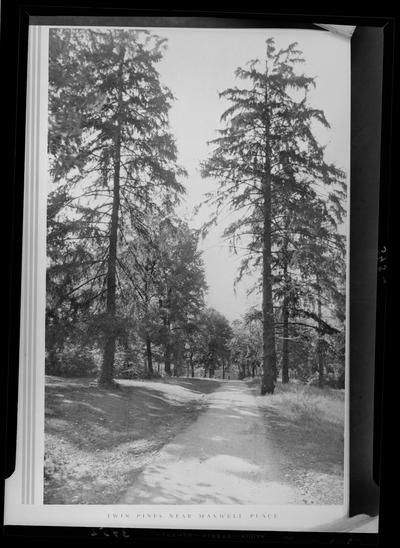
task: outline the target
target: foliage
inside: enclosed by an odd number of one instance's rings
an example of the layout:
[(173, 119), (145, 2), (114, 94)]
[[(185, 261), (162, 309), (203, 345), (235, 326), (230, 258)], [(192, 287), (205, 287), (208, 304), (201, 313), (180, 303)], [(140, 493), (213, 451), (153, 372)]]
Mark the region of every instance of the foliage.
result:
[(83, 314), (83, 320), (97, 314), (104, 334), (103, 374), (107, 382), (112, 381), (116, 343), (122, 335), (118, 326), (125, 320), (121, 310), (125, 304), (121, 279), (130, 269), (119, 256), (121, 246), (128, 246), (131, 239), (148, 237), (146, 214), (164, 216), (172, 211), (184, 189), (178, 179), (186, 173), (176, 165), (176, 147), (168, 126), (168, 112), (172, 98), (171, 92), (161, 84), (155, 66), (162, 56), (166, 44), (163, 39), (146, 31), (75, 29), (52, 29), (50, 33), (49, 100), (50, 121), (49, 132), (50, 171), (53, 185), (49, 199), (49, 227), (48, 316), (54, 322), (59, 301), (66, 309), (73, 306)]
[(239, 378), (244, 378), (250, 376), (254, 377), (260, 373), (262, 362), (262, 327), (261, 322), (253, 318), (251, 313), (248, 313), (244, 319), (234, 322), (233, 327), (233, 336), (230, 345), (230, 351), (232, 364), (235, 365), (239, 372)]
[(206, 308), (199, 320), (199, 336), (197, 340), (197, 347), (198, 359), (204, 369), (204, 376), (213, 377), (216, 369), (222, 368), (223, 372), (223, 378), (230, 365), (230, 349), (229, 345), (232, 334), (232, 330), (228, 320), (221, 314), (217, 311), (211, 308)]
[(277, 51), (273, 39), (267, 40), (265, 60), (253, 60), (235, 73), (244, 86), (225, 89), (220, 95), (230, 103), (221, 118), (222, 127), (208, 160), (202, 164), (202, 175), (217, 180), (216, 190), (206, 197), (215, 211), (201, 231), (205, 235), (227, 209), (234, 215), (224, 234), (234, 252), (243, 255), (236, 282), (250, 271), (260, 274), (252, 290), (260, 294), (262, 304), (231, 325), (218, 311), (206, 307), (207, 286), (198, 233), (175, 213), (185, 188), (181, 182), (186, 172), (178, 165), (176, 144), (169, 128), (168, 115), (174, 96), (162, 83), (156, 68), (166, 49), (166, 40), (145, 30), (78, 29), (50, 29), (49, 126), (50, 190), (48, 196), (46, 338), (46, 371), (58, 375), (100, 375), (101, 380), (111, 385), (114, 376), (135, 378), (168, 375), (224, 375), (235, 370), (241, 378), (262, 373), (262, 390), (272, 392), (279, 372), (285, 383), (290, 378), (342, 387), (344, 382), (345, 240), (341, 227), (346, 213), (343, 203), (346, 196), (345, 173), (325, 160), (325, 148), (315, 139), (315, 126), (330, 127), (323, 112), (310, 105), (309, 93), (316, 81), (298, 71), (303, 58), (295, 43)]
[[(321, 338), (328, 331), (338, 331), (323, 320), (323, 315), (332, 314), (337, 303), (343, 299), (344, 283), (344, 238), (338, 234), (338, 224), (343, 222), (345, 211), (342, 203), (346, 196), (345, 174), (335, 166), (326, 162), (324, 148), (315, 137), (315, 124), (330, 128), (324, 113), (309, 104), (309, 92), (316, 80), (297, 71), (295, 67), (305, 61), (295, 42), (284, 49), (277, 50), (273, 38), (266, 41), (266, 56), (263, 61), (253, 60), (244, 68), (237, 68), (236, 77), (245, 81), (246, 86), (229, 88), (219, 95), (231, 103), (220, 119), (224, 127), (219, 132), (220, 136), (211, 143), (214, 147), (209, 158), (203, 165), (202, 176), (216, 178), (218, 188), (207, 196), (207, 203), (214, 205), (214, 213), (203, 229), (205, 234), (228, 209), (236, 216), (225, 230), (224, 237), (229, 241), (233, 252), (245, 249), (238, 275), (239, 281), (246, 272), (260, 271), (260, 282), (253, 290), (261, 292), (263, 303), (263, 362), (264, 378), (261, 390), (274, 391), (270, 376), (277, 374), (275, 333), (278, 323), (277, 307), (281, 309), (281, 320), (284, 324), (283, 340), (289, 340), (288, 326), (289, 318), (306, 318), (305, 324), (316, 322)], [(287, 367), (289, 345), (285, 345), (284, 354)], [(328, 304), (322, 313), (322, 298)]]

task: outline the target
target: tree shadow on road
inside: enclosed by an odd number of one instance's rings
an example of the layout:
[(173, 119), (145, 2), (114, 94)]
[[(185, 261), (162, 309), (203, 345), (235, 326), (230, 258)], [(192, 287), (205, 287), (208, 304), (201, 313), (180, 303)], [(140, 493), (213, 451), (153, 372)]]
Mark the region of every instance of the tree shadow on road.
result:
[(66, 379), (49, 377), (46, 384), (45, 401), (45, 502), (55, 504), (72, 503), (111, 503), (119, 498), (127, 483), (147, 462), (150, 455), (158, 450), (181, 430), (197, 418), (204, 406), (204, 395), (218, 389), (219, 383), (204, 379), (186, 380), (181, 384), (177, 381), (121, 381), (121, 390), (116, 391), (99, 388), (93, 379)]

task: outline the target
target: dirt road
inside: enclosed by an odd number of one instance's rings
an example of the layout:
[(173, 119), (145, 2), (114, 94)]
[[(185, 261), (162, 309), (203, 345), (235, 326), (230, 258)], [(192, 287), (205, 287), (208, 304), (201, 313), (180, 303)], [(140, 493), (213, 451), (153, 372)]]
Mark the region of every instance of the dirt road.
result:
[(163, 447), (152, 464), (147, 466), (126, 492), (119, 503), (124, 504), (279, 504), (298, 503), (299, 495), (292, 486), (285, 483), (279, 464), (279, 457), (270, 442), (254, 397), (247, 385), (240, 381), (225, 381), (216, 392), (206, 395), (208, 406), (198, 419)]

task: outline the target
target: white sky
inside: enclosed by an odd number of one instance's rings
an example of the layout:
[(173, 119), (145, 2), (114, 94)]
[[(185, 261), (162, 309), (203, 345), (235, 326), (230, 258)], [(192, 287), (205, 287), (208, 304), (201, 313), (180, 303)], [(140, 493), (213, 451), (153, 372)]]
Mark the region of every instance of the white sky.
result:
[[(176, 98), (170, 113), (171, 129), (176, 138), (180, 163), (188, 172), (188, 178), (184, 181), (187, 191), (186, 201), (180, 211), (190, 217), (194, 206), (201, 202), (203, 193), (215, 188), (216, 181), (201, 179), (199, 163), (206, 158), (211, 149), (206, 142), (216, 137), (216, 131), (220, 126), (219, 117), (228, 105), (217, 94), (232, 85), (243, 85), (243, 81), (235, 80), (234, 70), (253, 58), (263, 59), (266, 38), (274, 37), (278, 49), (296, 41), (306, 61), (298, 70), (316, 78), (316, 89), (310, 92), (310, 101), (312, 105), (323, 110), (331, 126), (330, 130), (321, 129), (317, 132), (320, 142), (327, 145), (326, 159), (349, 173), (350, 135), (350, 40), (327, 31), (283, 29), (153, 29), (152, 31), (168, 39), (168, 48), (163, 60), (158, 65), (162, 82), (170, 88)], [(220, 241), (220, 225), (210, 233), (201, 245), (209, 288), (207, 302), (231, 320), (238, 318), (253, 304), (259, 304), (259, 296), (246, 297), (246, 288), (252, 285), (251, 277), (240, 283), (235, 294), (233, 284), (240, 260), (229, 252), (227, 245)], [(204, 210), (193, 223), (197, 226), (209, 216)]]

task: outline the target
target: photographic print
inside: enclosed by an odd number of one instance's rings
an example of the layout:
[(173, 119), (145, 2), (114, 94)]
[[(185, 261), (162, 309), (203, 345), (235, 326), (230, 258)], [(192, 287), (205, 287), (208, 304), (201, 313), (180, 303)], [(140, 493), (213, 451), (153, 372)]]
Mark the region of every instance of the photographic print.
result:
[[(294, 32), (179, 29), (55, 28), (49, 30), (49, 189), (47, 207), (45, 504), (343, 504), (344, 444), (346, 216), (347, 203), (348, 105), (340, 103), (339, 121), (329, 116), (335, 94), (346, 99), (348, 70), (333, 71), (324, 47), (331, 37), (323, 32)], [(329, 147), (333, 132), (338, 144)]]
[(347, 514), (347, 416), (348, 410), (347, 295), (350, 138), (350, 43), (347, 38), (322, 30), (263, 28), (206, 28), (51, 26), (37, 31), (38, 79), (30, 106), (40, 103), (41, 137), (38, 142), (37, 180), (42, 189), (35, 201), (41, 224), (36, 234), (42, 255), (41, 270), (31, 283), (41, 286), (43, 300), (37, 328), (41, 334), (36, 373), (29, 373), (39, 388), (37, 403), (27, 401), (21, 415), (28, 417), (34, 408), (35, 434), (22, 434), (24, 451), (35, 453), (34, 461), (21, 457), (28, 487), (21, 487), (26, 503), (36, 500), (57, 525), (72, 519), (78, 526), (93, 505), (95, 519), (140, 526), (164, 526), (294, 530), (338, 519)]

